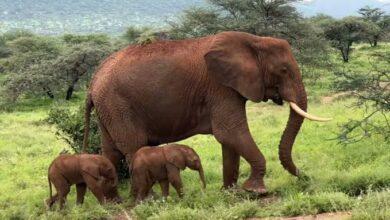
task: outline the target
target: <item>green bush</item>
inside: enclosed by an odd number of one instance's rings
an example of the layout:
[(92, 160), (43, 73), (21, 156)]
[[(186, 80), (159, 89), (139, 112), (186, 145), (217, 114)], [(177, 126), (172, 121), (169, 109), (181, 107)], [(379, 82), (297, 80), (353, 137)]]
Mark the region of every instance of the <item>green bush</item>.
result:
[[(56, 135), (60, 138), (66, 141), (74, 151), (75, 153), (79, 153), (82, 151), (84, 130), (84, 105), (80, 106), (76, 111), (73, 111), (68, 108), (64, 108), (60, 104), (58, 108), (56, 105), (50, 109), (46, 122), (52, 125), (55, 125), (57, 129)], [(92, 113), (91, 119), (89, 137), (89, 146), (87, 150), (90, 153), (99, 153), (100, 149), (100, 135), (98, 130), (97, 119), (96, 115)]]
[[(49, 124), (54, 125), (57, 129), (56, 136), (66, 141), (75, 153), (81, 153), (83, 145), (84, 129), (84, 112), (85, 110), (84, 103), (75, 110), (75, 111), (61, 105), (55, 105), (51, 108), (45, 121)], [(91, 116), (89, 135), (89, 145), (86, 152), (90, 153), (101, 154), (100, 143), (100, 133), (98, 127), (98, 119), (94, 111)], [(121, 179), (129, 177), (128, 169), (125, 160), (122, 160), (118, 171), (119, 177)]]

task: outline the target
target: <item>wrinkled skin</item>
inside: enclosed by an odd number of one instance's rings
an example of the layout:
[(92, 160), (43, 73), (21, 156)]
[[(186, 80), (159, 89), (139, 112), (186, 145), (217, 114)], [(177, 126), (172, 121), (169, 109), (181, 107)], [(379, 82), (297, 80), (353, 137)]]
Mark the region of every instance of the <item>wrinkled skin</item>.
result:
[[(126, 155), (128, 162), (141, 146), (159, 144), (179, 141), (197, 134), (212, 134), (222, 146), (224, 187), (230, 187), (236, 184), (238, 179), (240, 155), (251, 165), (251, 174), (242, 186), (246, 190), (262, 194), (267, 192), (263, 180), (266, 170), (266, 161), (253, 139), (248, 127), (245, 108), (247, 100), (258, 102), (271, 100), (280, 105), (285, 101), (295, 103), (306, 112), (307, 99), (299, 68), (288, 43), (284, 40), (266, 37), (262, 37), (240, 32), (224, 32), (218, 34), (201, 38), (178, 41), (162, 41), (144, 45), (130, 46), (112, 55), (104, 61), (97, 71), (91, 83), (86, 104), (86, 128), (84, 140), (84, 148), (88, 146), (87, 142), (90, 112), (95, 107), (99, 120), (99, 125), (102, 132), (102, 153), (115, 164)], [(298, 176), (299, 173), (292, 160), (291, 155), (292, 146), (303, 122), (303, 118), (290, 109), (290, 116), (279, 145), (279, 155), (282, 165), (292, 174)]]
[[(92, 192), (101, 204), (110, 201), (120, 203), (121, 199), (117, 191), (117, 186), (118, 180), (115, 168), (110, 161), (102, 156), (98, 155), (80, 154), (82, 155), (60, 155), (51, 164), (48, 171), (48, 177), (50, 192), (50, 198), (46, 200), (46, 202), (49, 208), (54, 205), (55, 202), (59, 200), (60, 204), (60, 209), (62, 209), (65, 203), (66, 197), (70, 190), (71, 185), (75, 184), (77, 193), (77, 204), (82, 204), (84, 200), (84, 196), (87, 188)], [(51, 184), (53, 184), (57, 192), (53, 197)]]
[(149, 193), (153, 185), (157, 182), (160, 184), (162, 195), (166, 198), (169, 194), (169, 184), (171, 184), (175, 189), (181, 198), (183, 194), (182, 188), (183, 188), (179, 170), (183, 170), (187, 167), (193, 170), (198, 170), (204, 189), (206, 186), (203, 168), (199, 157), (195, 151), (188, 146), (176, 144), (171, 144), (161, 147), (151, 147), (147, 146), (143, 147), (136, 152), (131, 163), (131, 171), (132, 175), (131, 178), (132, 182), (131, 191), (137, 202), (142, 201)]

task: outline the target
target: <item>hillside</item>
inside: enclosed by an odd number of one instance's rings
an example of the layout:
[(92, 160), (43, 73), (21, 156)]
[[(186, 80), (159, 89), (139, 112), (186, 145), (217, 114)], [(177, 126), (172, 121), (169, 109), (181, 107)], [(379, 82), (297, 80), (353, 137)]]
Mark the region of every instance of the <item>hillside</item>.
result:
[[(207, 0), (98, 0), (33, 0), (0, 0), (0, 33), (14, 28), (27, 29), (42, 34), (80, 33), (103, 32), (101, 33), (117, 34), (121, 33), (129, 26), (161, 26), (165, 24), (167, 19), (173, 19), (184, 9), (194, 6), (207, 6)], [(319, 13), (329, 14), (336, 17), (340, 17), (356, 13), (357, 9), (369, 5), (373, 7), (382, 7), (387, 0), (380, 2), (376, 0), (349, 0), (345, 1), (333, 0), (307, 0), (297, 5), (297, 8), (306, 16), (310, 16)], [(383, 8), (389, 12), (390, 7), (387, 6)]]
[(0, 0), (0, 32), (16, 28), (20, 28), (32, 30), (37, 33), (46, 34), (54, 34), (67, 32), (78, 33), (102, 32), (112, 34), (120, 33), (127, 27), (131, 25), (139, 26), (148, 25), (154, 26), (163, 24), (167, 19), (172, 17), (184, 9), (196, 5), (203, 5), (204, 0), (166, 0), (162, 1), (148, 0), (85, 0), (81, 1), (77, 0), (37, 0), (33, 1), (27, 0)]

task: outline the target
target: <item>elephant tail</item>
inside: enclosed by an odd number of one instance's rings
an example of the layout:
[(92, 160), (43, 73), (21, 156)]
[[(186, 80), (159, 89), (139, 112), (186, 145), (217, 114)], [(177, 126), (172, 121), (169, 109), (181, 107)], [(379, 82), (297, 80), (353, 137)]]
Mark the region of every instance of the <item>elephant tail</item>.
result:
[(50, 176), (48, 174), (48, 178), (49, 192), (49, 199), (53, 198), (52, 197), (52, 185), (50, 180)]
[(89, 138), (90, 120), (91, 112), (94, 105), (92, 99), (91, 95), (88, 93), (85, 106), (85, 113), (84, 118), (85, 116), (85, 121), (84, 126), (85, 124), (84, 130), (83, 147), (82, 152), (85, 153), (87, 152)]

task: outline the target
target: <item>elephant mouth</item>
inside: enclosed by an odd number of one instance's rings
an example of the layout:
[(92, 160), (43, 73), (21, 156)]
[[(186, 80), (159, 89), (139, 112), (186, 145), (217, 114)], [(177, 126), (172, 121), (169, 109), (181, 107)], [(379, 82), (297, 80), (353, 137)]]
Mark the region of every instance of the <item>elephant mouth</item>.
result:
[(276, 104), (279, 105), (283, 105), (283, 100), (281, 96), (278, 92), (273, 92), (272, 94), (268, 94), (264, 99), (263, 101), (266, 102), (270, 99), (271, 100)]
[(275, 104), (279, 105), (283, 105), (283, 100), (279, 94), (277, 94), (272, 98), (271, 99)]

